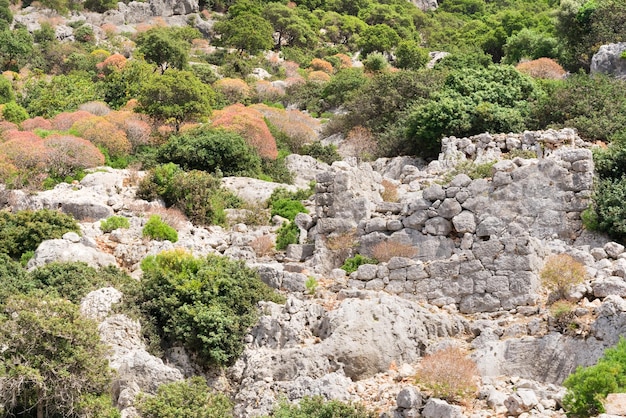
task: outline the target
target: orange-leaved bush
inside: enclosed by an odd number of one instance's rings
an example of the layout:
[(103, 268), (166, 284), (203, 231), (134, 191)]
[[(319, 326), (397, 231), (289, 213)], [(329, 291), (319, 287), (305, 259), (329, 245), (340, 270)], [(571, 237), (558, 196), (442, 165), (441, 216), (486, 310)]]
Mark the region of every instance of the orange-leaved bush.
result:
[(38, 116), (33, 118), (27, 119), (21, 122), (20, 128), (25, 131), (34, 131), (35, 129), (52, 130), (53, 128), (52, 123), (48, 120), (40, 116)]
[(214, 89), (222, 95), (230, 104), (247, 102), (250, 98), (251, 89), (246, 82), (241, 79), (228, 78), (224, 78), (216, 81), (213, 85)]
[(125, 132), (119, 129), (113, 124), (102, 117), (98, 116), (91, 116), (91, 117), (79, 120), (72, 125), (71, 132), (89, 141), (97, 146), (100, 146), (106, 149), (111, 157), (120, 157), (129, 154), (132, 148), (131, 144), (127, 137)]
[(535, 60), (523, 62), (516, 66), (517, 70), (534, 78), (551, 79), (560, 79), (565, 78), (566, 72), (555, 60), (548, 58), (540, 58)]
[(322, 71), (313, 71), (308, 74), (308, 80), (314, 82), (325, 83), (329, 81), (330, 81), (331, 77), (330, 75)]
[(0, 144), (0, 155), (4, 155), (18, 170), (29, 170), (40, 171), (45, 169), (48, 159), (48, 152), (41, 138), (31, 132), (19, 131), (10, 131), (5, 133), (6, 142)]
[(276, 159), (278, 153), (275, 140), (266, 124), (262, 114), (258, 110), (239, 104), (235, 104), (214, 112), (212, 119), (212, 126), (219, 127), (236, 132), (242, 136), (249, 145), (256, 150), (261, 157), (272, 159)]
[(328, 74), (333, 74), (334, 70), (334, 69), (331, 63), (325, 60), (317, 58), (314, 58), (310, 63), (310, 68), (316, 71), (321, 71)]
[(104, 116), (108, 114), (111, 110), (109, 106), (105, 103), (100, 101), (92, 101), (90, 102), (84, 103), (79, 106), (79, 110), (87, 111), (93, 115), (98, 116)]
[(285, 88), (280, 85), (276, 85), (266, 80), (259, 80), (255, 82), (254, 86), (256, 98), (257, 101), (262, 102), (268, 101), (269, 102), (275, 102), (281, 99), (285, 94)]
[(111, 74), (112, 72), (121, 70), (125, 67), (127, 60), (123, 55), (117, 53), (108, 57), (103, 61), (97, 64), (96, 68), (105, 75)]
[(81, 119), (88, 118), (93, 116), (92, 114), (86, 111), (79, 110), (74, 112), (63, 112), (55, 116), (51, 121), (53, 129), (61, 131), (66, 131), (70, 129), (74, 123)]
[(45, 146), (48, 150), (48, 156), (47, 167), (51, 174), (62, 178), (74, 174), (79, 170), (95, 167), (103, 165), (105, 160), (104, 156), (97, 147), (87, 140), (72, 135), (56, 134), (52, 134), (43, 140)]
[(345, 54), (340, 53), (333, 56), (337, 58), (338, 58), (340, 62), (340, 68), (342, 69), (347, 68), (351, 68), (353, 65), (352, 60), (349, 56)]
[(112, 111), (105, 117), (108, 121), (116, 125), (120, 129), (124, 131), (134, 150), (139, 146), (152, 144), (151, 143), (152, 126), (146, 121), (147, 117), (144, 115), (125, 110), (121, 111)]
[(311, 143), (317, 139), (317, 132), (321, 126), (320, 121), (307, 114), (295, 109), (286, 110), (268, 106), (263, 104), (256, 104), (251, 107), (259, 111), (265, 118), (281, 132), (285, 134), (290, 140), (289, 147), (296, 151), (303, 145)]

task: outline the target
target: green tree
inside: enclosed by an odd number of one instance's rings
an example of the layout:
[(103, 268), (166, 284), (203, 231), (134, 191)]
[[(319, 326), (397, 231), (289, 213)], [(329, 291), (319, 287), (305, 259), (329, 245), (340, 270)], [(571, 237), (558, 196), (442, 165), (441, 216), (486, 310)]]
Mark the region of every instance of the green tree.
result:
[(15, 102), (10, 102), (5, 104), (2, 110), (2, 117), (7, 121), (18, 124), (29, 118), (29, 114), (24, 108)]
[(22, 98), (23, 104), (31, 116), (42, 116), (50, 118), (61, 112), (76, 110), (79, 105), (92, 101), (96, 101), (101, 99), (100, 91), (98, 90), (98, 86), (93, 83), (90, 78), (82, 74), (76, 73), (69, 75), (60, 75), (53, 77), (50, 81), (40, 80), (35, 82), (26, 88), (26, 95)]
[(201, 362), (211, 365), (223, 365), (232, 364), (243, 350), (243, 339), (248, 329), (257, 321), (257, 303), (261, 300), (270, 300), (279, 301), (284, 300), (260, 280), (256, 272), (245, 266), (245, 262), (232, 260), (227, 257), (210, 255), (205, 258), (196, 258), (181, 250), (175, 251), (163, 252), (156, 256), (148, 256), (142, 263), (143, 276), (142, 289), (136, 302), (147, 319), (153, 322), (166, 345), (181, 344), (191, 352), (196, 354)]
[(322, 37), (336, 44), (345, 45), (352, 49), (356, 47), (355, 40), (368, 26), (368, 25), (356, 16), (342, 15), (336, 12), (329, 11), (325, 13), (321, 20), (321, 24), (325, 31)]
[(221, 34), (223, 43), (228, 46), (238, 49), (242, 54), (244, 50), (250, 54), (255, 54), (263, 50), (271, 49), (274, 44), (273, 37), (273, 29), (271, 23), (262, 17), (251, 13), (242, 13), (231, 19), (221, 22), (216, 23), (214, 28), (217, 33)]
[(306, 21), (298, 15), (296, 10), (280, 3), (271, 3), (266, 5), (263, 11), (263, 17), (272, 24), (274, 31), (279, 34), (275, 44), (275, 49), (280, 50), (283, 44), (288, 46), (309, 47), (313, 46), (317, 40), (317, 36)]
[(211, 87), (204, 84), (192, 73), (187, 71), (171, 70), (163, 74), (154, 76), (142, 86), (138, 96), (138, 111), (147, 114), (159, 121), (174, 124), (176, 131), (178, 131), (182, 123), (200, 118), (205, 118), (210, 115), (215, 99), (215, 93)]
[(204, 128), (199, 128), (170, 138), (168, 142), (159, 148), (157, 158), (162, 163), (174, 163), (186, 170), (201, 170), (212, 172), (220, 171), (223, 175), (230, 176), (240, 175), (254, 176), (260, 174), (261, 160), (257, 153), (247, 145), (246, 141), (239, 135), (233, 132), (220, 129)]
[(9, 7), (10, 5), (9, 0), (0, 0), (0, 31), (8, 30), (13, 20), (13, 15)]
[(377, 51), (378, 52), (389, 55), (394, 47), (399, 43), (400, 38), (394, 29), (385, 24), (376, 24), (378, 25), (370, 26), (364, 30), (358, 42), (363, 57), (366, 57), (369, 53)]
[(0, 69), (3, 71), (7, 70), (18, 71), (21, 67), (27, 63), (33, 50), (33, 39), (29, 32), (25, 29), (22, 28), (14, 30), (0, 30)]
[(504, 49), (505, 54), (504, 63), (516, 65), (522, 58), (535, 59), (543, 57), (552, 58), (559, 58), (558, 40), (553, 37), (530, 30), (525, 28), (516, 34), (507, 39)]
[(137, 407), (143, 418), (173, 418), (186, 417), (209, 418), (227, 418), (232, 417), (232, 404), (226, 395), (212, 391), (203, 378), (197, 376), (187, 380), (160, 385), (155, 396), (147, 396), (141, 393), (138, 398)]
[(188, 66), (188, 57), (190, 48), (189, 39), (185, 39), (185, 32), (181, 32), (180, 28), (157, 27), (148, 30), (140, 35), (137, 40), (137, 48), (138, 52), (142, 53), (146, 61), (156, 65), (160, 70), (162, 75), (168, 68), (182, 70)]
[(396, 60), (395, 64), (398, 68), (416, 70), (424, 67), (430, 58), (427, 50), (419, 46), (417, 42), (409, 40), (399, 43), (395, 51)]
[(130, 99), (137, 98), (145, 82), (151, 79), (152, 67), (142, 60), (128, 60), (122, 69), (114, 69), (109, 73), (105, 77), (101, 84), (104, 99), (113, 109), (118, 109), (126, 104)]
[[(68, 301), (39, 294), (31, 296), (16, 296), (9, 299), (4, 308), (5, 317), (0, 321), (0, 341), (4, 342), (0, 357), (0, 401), (8, 413), (20, 415), (35, 410), (37, 418), (48, 416), (62, 416), (77, 417), (81, 416), (80, 410), (87, 397), (107, 397), (112, 374), (105, 356), (106, 350), (100, 339), (95, 322), (82, 317), (77, 306)], [(104, 411), (98, 411), (98, 417), (120, 415), (109, 403), (109, 415)]]

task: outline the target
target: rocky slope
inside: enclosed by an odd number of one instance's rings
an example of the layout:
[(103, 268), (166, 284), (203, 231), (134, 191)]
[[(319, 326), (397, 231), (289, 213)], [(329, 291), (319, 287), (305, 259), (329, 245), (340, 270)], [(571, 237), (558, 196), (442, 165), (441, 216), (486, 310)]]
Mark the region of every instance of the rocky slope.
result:
[[(200, 371), (180, 349), (159, 360), (147, 352), (141, 337), (140, 324), (121, 314), (111, 313), (111, 305), (123, 296), (111, 287), (90, 293), (82, 304), (83, 313), (100, 321), (101, 338), (112, 346), (111, 364), (120, 373), (114, 389), (117, 402), (126, 417), (136, 416), (132, 401), (139, 390), (154, 393), (158, 385), (202, 372), (217, 389), (227, 391), (235, 401), (237, 417), (254, 417), (269, 412), (281, 396), (291, 400), (318, 394), (334, 399), (362, 401), (389, 417), (417, 417), (564, 416), (559, 404), (564, 392), (559, 383), (579, 365), (591, 364), (626, 331), (626, 254), (623, 246), (584, 230), (579, 215), (588, 205), (594, 176), (590, 147), (571, 130), (444, 139), (441, 157), (428, 165), (406, 157), (361, 163), (349, 159), (329, 166), (312, 163), (309, 157), (290, 156), (291, 169), (300, 175), (300, 185), (316, 177), (316, 193), (308, 203), (313, 215), (299, 215), (296, 221), (301, 230), (301, 244), (290, 246), (285, 254), (256, 255), (253, 242), (264, 235), (274, 239), (278, 224), (256, 227), (234, 222), (231, 227), (198, 228), (155, 202), (138, 201), (133, 195), (141, 173), (124, 170), (100, 169), (74, 185), (61, 184), (53, 190), (34, 194), (7, 190), (0, 192), (0, 207), (16, 210), (31, 208), (54, 208), (72, 214), (81, 221), (82, 236), (73, 233), (41, 244), (28, 266), (32, 268), (56, 260), (81, 260), (95, 266), (118, 264), (140, 279), (139, 263), (146, 255), (179, 246), (196, 254), (219, 253), (244, 260), (258, 269), (263, 281), (287, 294), (287, 304), (264, 303), (261, 307), (262, 317), (246, 338), (246, 350), (234, 366), (219, 374)], [(469, 349), (480, 370), (481, 385), (475, 401), (462, 407), (429, 397), (414, 385), (414, 376), (422, 356), (452, 345)], [(538, 275), (548, 255), (567, 253), (586, 265), (588, 280), (568, 293), (567, 299), (576, 304), (572, 321), (577, 327), (564, 327), (555, 322), (546, 308), (546, 294)], [(363, 265), (348, 276), (337, 267), (354, 251), (367, 255), (383, 240), (417, 249), (411, 257), (394, 257), (377, 265)], [(140, 234), (148, 213), (158, 211), (177, 221), (178, 243), (145, 241)], [(249, 200), (266, 198), (277, 185), (254, 179), (225, 179), (225, 185)], [(131, 228), (104, 234), (98, 227), (99, 220), (116, 213), (131, 218)], [(464, 173), (451, 171), (494, 161), (488, 178), (473, 179)], [(383, 201), (389, 187), (397, 190), (396, 201)], [(304, 283), (311, 277), (319, 282), (312, 295)], [(356, 241), (357, 247), (336, 244)]]

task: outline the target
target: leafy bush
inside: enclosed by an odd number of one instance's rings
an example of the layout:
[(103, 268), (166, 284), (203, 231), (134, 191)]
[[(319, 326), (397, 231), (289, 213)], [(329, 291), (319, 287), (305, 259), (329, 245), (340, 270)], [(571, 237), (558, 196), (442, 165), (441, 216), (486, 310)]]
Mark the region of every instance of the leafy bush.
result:
[(210, 172), (220, 171), (226, 176), (257, 176), (261, 170), (261, 161), (255, 150), (249, 146), (243, 138), (237, 133), (221, 129), (199, 128), (171, 137), (167, 143), (160, 147), (157, 156), (158, 160), (163, 163), (173, 162), (186, 170), (202, 170)]
[(78, 306), (64, 299), (56, 299), (43, 293), (29, 296), (17, 295), (8, 300), (3, 311), (7, 318), (0, 322), (0, 341), (9, 341), (0, 353), (0, 378), (4, 384), (0, 389), (0, 400), (7, 415), (29, 416), (39, 408), (42, 416), (72, 416), (80, 406), (84, 407), (88, 397), (93, 400), (108, 393), (112, 376), (105, 354), (107, 349), (100, 339), (95, 322), (84, 318), (80, 313)]
[(112, 266), (96, 269), (82, 262), (54, 262), (30, 271), (28, 279), (30, 288), (43, 290), (48, 294), (54, 294), (78, 304), (90, 291), (109, 286), (114, 287), (121, 291), (132, 289), (137, 282), (117, 267)]
[(22, 266), (19, 262), (12, 260), (7, 254), (0, 253), (0, 305), (1, 307), (10, 296), (21, 293), (26, 293), (33, 289), (34, 287), (28, 279), (27, 271)]
[(203, 225), (220, 224), (225, 223), (225, 216), (224, 209), (228, 207), (236, 207), (241, 204), (241, 200), (221, 187), (221, 180), (203, 171), (182, 172), (177, 165), (170, 163), (153, 168), (140, 184), (137, 193), (138, 197), (149, 200), (153, 200), (159, 197), (163, 198), (168, 207), (174, 207), (184, 212), (192, 222)]
[(461, 402), (473, 398), (478, 388), (477, 386), (478, 372), (476, 365), (471, 359), (467, 358), (465, 354), (461, 349), (454, 347), (450, 347), (425, 356), (420, 363), (420, 367), (416, 377), (416, 382), (422, 387), (431, 391), (433, 397), (444, 399), (453, 402)]
[(279, 229), (277, 232), (276, 245), (276, 250), (284, 250), (288, 245), (293, 244), (297, 244), (299, 236), (299, 229), (297, 225), (293, 222), (285, 222)]
[(578, 417), (583, 418), (597, 415), (605, 411), (602, 401), (609, 393), (622, 392), (626, 389), (626, 340), (622, 336), (615, 347), (606, 350), (596, 365), (585, 367), (579, 366), (562, 384), (568, 389), (563, 399), (563, 404), (568, 417)]
[(273, 201), (270, 207), (271, 211), (271, 216), (277, 215), (287, 219), (290, 221), (294, 221), (295, 217), (298, 213), (308, 213), (308, 211), (301, 202), (297, 200), (285, 199), (280, 199)]
[(314, 193), (315, 189), (314, 183), (311, 183), (308, 189), (299, 189), (295, 192), (292, 192), (285, 188), (281, 187), (276, 188), (272, 193), (267, 201), (267, 204), (270, 208), (276, 201), (285, 199), (290, 200), (300, 201), (309, 199)]
[(48, 158), (46, 163), (46, 167), (51, 176), (64, 179), (65, 177), (74, 176), (84, 169), (91, 168), (103, 165), (105, 161), (104, 155), (100, 152), (98, 148), (88, 141), (84, 139), (69, 135), (52, 134), (46, 137), (43, 141), (44, 145), (48, 150)]
[(334, 400), (327, 401), (320, 395), (315, 397), (306, 397), (300, 400), (299, 404), (290, 404), (284, 401), (280, 402), (278, 406), (270, 416), (274, 418), (328, 418), (332, 417), (351, 418), (374, 418), (378, 414), (366, 410), (364, 406), (360, 404), (349, 404)]
[(543, 268), (540, 272), (540, 276), (543, 284), (548, 290), (555, 292), (559, 298), (563, 298), (572, 286), (582, 283), (587, 278), (587, 272), (585, 266), (568, 254), (561, 254), (551, 256), (547, 259)]
[(178, 235), (176, 230), (164, 222), (159, 215), (152, 215), (147, 222), (144, 227), (142, 231), (142, 235), (151, 239), (158, 240), (168, 240), (173, 243), (178, 242)]
[(186, 349), (195, 354), (201, 363), (221, 366), (231, 364), (237, 359), (243, 349), (243, 338), (248, 330), (257, 320), (257, 303), (262, 300), (270, 300), (279, 302), (284, 300), (260, 280), (256, 272), (245, 266), (245, 262), (232, 260), (227, 257), (212, 255), (202, 258), (196, 258), (181, 250), (162, 252), (156, 256), (150, 256), (143, 260), (141, 266), (143, 271), (142, 288), (131, 304), (137, 304), (145, 315), (146, 321), (152, 322), (161, 335), (164, 347), (181, 343)]
[(2, 116), (6, 121), (18, 124), (28, 119), (29, 119), (29, 115), (27, 111), (23, 107), (18, 104), (14, 102), (6, 103), (2, 109)]
[(123, 228), (126, 229), (130, 227), (130, 223), (127, 217), (120, 216), (111, 216), (105, 220), (100, 222), (100, 228), (103, 232), (107, 233), (119, 228)]
[(59, 239), (67, 232), (75, 232), (80, 233), (80, 228), (72, 216), (55, 211), (44, 209), (42, 210), (32, 211), (28, 210), (12, 213), (5, 211), (0, 211), (0, 253), (8, 254), (13, 259), (18, 260), (26, 251), (34, 251), (42, 241), (50, 239)]
[(322, 145), (322, 143), (318, 141), (306, 144), (301, 147), (299, 153), (302, 155), (308, 155), (314, 158), (327, 164), (332, 164), (333, 162), (342, 160), (342, 156), (338, 154), (337, 148), (334, 144)]
[(341, 267), (348, 275), (356, 271), (360, 265), (367, 264), (377, 264), (378, 260), (360, 254), (356, 254), (356, 255), (350, 258), (346, 259), (344, 263)]
[(160, 385), (155, 396), (140, 394), (137, 400), (137, 408), (143, 418), (176, 418), (180, 417), (225, 418), (232, 417), (232, 404), (226, 395), (212, 391), (208, 386), (206, 382), (202, 377), (197, 376), (187, 380)]

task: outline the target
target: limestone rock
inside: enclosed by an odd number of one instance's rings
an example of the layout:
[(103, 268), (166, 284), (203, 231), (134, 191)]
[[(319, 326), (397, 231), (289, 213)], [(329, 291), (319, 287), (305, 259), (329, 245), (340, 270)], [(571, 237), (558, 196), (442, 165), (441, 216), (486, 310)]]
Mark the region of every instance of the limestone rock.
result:
[(89, 247), (81, 243), (74, 243), (70, 241), (62, 239), (44, 240), (37, 248), (33, 257), (27, 264), (27, 269), (33, 269), (52, 262), (84, 262), (93, 267), (97, 268), (111, 265), (118, 266), (114, 256), (99, 251), (93, 247)]
[(118, 303), (122, 297), (122, 293), (114, 288), (109, 287), (89, 292), (81, 302), (80, 308), (81, 314), (91, 319), (100, 320), (104, 319), (109, 313), (113, 304)]
[(438, 5), (438, 4), (437, 0), (410, 0), (414, 5), (424, 11), (428, 11), (437, 9)]
[(245, 201), (255, 204), (263, 203), (269, 198), (275, 189), (280, 188), (285, 188), (291, 191), (296, 191), (297, 187), (280, 183), (269, 182), (257, 179), (245, 177), (223, 177), (222, 182), (223, 186)]
[(599, 73), (612, 75), (618, 78), (626, 78), (626, 61), (620, 55), (626, 50), (626, 43), (624, 42), (611, 44), (603, 45), (599, 48), (598, 52), (593, 55), (591, 63), (591, 73)]
[(423, 397), (421, 393), (413, 386), (409, 386), (402, 389), (398, 394), (396, 400), (396, 404), (398, 408), (408, 409), (419, 408), (423, 405)]
[(464, 418), (461, 407), (459, 406), (449, 404), (443, 400), (435, 398), (431, 398), (427, 401), (422, 413), (422, 418)]
[(308, 188), (311, 181), (315, 181), (318, 174), (328, 171), (330, 167), (328, 164), (321, 162), (310, 156), (304, 156), (296, 154), (289, 154), (285, 159), (285, 164), (289, 170), (294, 174), (294, 184), (299, 188)]

